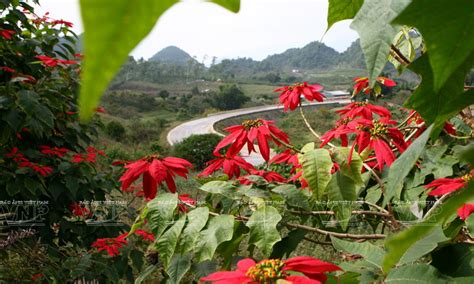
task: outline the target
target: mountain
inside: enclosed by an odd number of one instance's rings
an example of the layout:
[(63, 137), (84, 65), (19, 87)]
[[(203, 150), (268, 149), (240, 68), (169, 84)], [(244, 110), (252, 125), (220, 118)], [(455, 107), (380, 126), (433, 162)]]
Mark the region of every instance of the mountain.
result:
[(175, 46), (168, 46), (158, 52), (149, 59), (149, 61), (158, 61), (163, 63), (174, 64), (183, 65), (187, 64), (190, 60), (194, 62), (196, 62), (197, 61), (193, 58), (186, 52), (179, 48)]

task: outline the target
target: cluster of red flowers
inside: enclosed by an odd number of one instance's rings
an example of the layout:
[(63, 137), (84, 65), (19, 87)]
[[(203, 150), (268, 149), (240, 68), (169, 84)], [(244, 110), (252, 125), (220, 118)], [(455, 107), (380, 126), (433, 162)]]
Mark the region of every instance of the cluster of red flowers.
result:
[[(114, 257), (120, 255), (119, 249), (123, 247), (128, 245), (127, 237), (129, 236), (128, 231), (114, 238), (100, 238), (91, 244), (91, 247), (96, 248), (97, 252), (106, 251), (110, 257)], [(141, 229), (139, 229), (134, 232), (134, 234), (141, 237), (145, 241), (150, 242), (154, 242), (155, 238), (153, 234)]]
[(14, 30), (2, 29), (0, 31), (0, 36), (3, 37), (3, 38), (8, 40), (12, 38), (12, 37), (16, 32)]
[(82, 162), (91, 163), (95, 163), (98, 155), (105, 157), (106, 155), (103, 150), (98, 150), (95, 148), (90, 146), (86, 148), (86, 153), (78, 153), (73, 155), (71, 161), (73, 163), (84, 163)]
[(296, 83), (292, 85), (288, 86), (284, 86), (280, 88), (275, 89), (274, 92), (281, 92), (279, 99), (280, 103), (284, 105), (284, 111), (287, 111), (288, 109), (293, 110), (301, 104), (301, 97), (303, 96), (309, 101), (315, 100), (321, 102), (324, 100), (325, 96), (320, 92), (324, 88), (320, 85), (316, 84), (310, 85), (306, 82), (301, 83)]
[(300, 283), (315, 284), (324, 283), (327, 279), (326, 272), (331, 272), (341, 270), (341, 268), (331, 263), (325, 262), (312, 257), (300, 256), (285, 260), (277, 259), (271, 259), (263, 260), (257, 263), (253, 260), (249, 258), (241, 260), (237, 263), (237, 269), (234, 271), (222, 271), (213, 273), (200, 279), (200, 281), (207, 282), (232, 284), (251, 283), (276, 283), (280, 280), (286, 280), (292, 283)]
[(47, 176), (53, 172), (53, 170), (51, 167), (32, 162), (21, 153), (20, 153), (18, 148), (14, 147), (10, 152), (10, 153), (5, 154), (7, 158), (11, 158), (13, 161), (17, 163), (19, 168), (29, 168), (44, 177)]
[(92, 213), (91, 212), (91, 211), (82, 204), (75, 202), (74, 202), (69, 205), (69, 208), (74, 216), (81, 217), (90, 217)]
[(78, 61), (73, 60), (69, 60), (53, 58), (48, 56), (42, 55), (37, 55), (39, 56), (34, 56), (41, 61), (43, 65), (50, 67), (55, 67), (59, 65), (71, 65), (78, 64)]
[(173, 178), (177, 175), (182, 177), (187, 178), (188, 170), (192, 168), (192, 164), (185, 160), (180, 158), (172, 157), (161, 158), (156, 155), (152, 155), (126, 165), (125, 166), (126, 170), (119, 180), (122, 182), (121, 190), (126, 190), (131, 186), (133, 182), (141, 176), (142, 180), (144, 194), (147, 199), (153, 199), (157, 193), (157, 188), (159, 184), (166, 183), (168, 188), (172, 193), (176, 192), (176, 185)]
[[(459, 178), (443, 178), (437, 179), (426, 185), (425, 184), (425, 188), (432, 190), (427, 195), (434, 196), (439, 196), (451, 193), (465, 187), (470, 181), (474, 180), (474, 169), (471, 172)], [(474, 204), (466, 204), (458, 209), (458, 216), (464, 221), (470, 214), (474, 212)]]
[(44, 145), (42, 146), (40, 146), (40, 152), (46, 155), (53, 156), (62, 157), (71, 150), (68, 149), (63, 147), (55, 147), (51, 148), (50, 146)]
[(31, 75), (27, 75), (20, 73), (13, 69), (9, 67), (5, 66), (1, 66), (0, 69), (1, 70), (12, 74), (12, 79), (14, 79), (17, 81), (29, 83), (33, 83), (32, 84), (36, 83), (36, 79), (32, 76)]
[[(353, 93), (353, 97), (362, 91), (365, 94), (369, 94), (372, 92), (372, 88), (369, 87), (369, 81), (367, 77), (358, 77), (353, 80), (355, 83)], [(376, 83), (387, 87), (393, 87), (397, 85), (394, 81), (384, 77), (379, 77), (376, 79)]]

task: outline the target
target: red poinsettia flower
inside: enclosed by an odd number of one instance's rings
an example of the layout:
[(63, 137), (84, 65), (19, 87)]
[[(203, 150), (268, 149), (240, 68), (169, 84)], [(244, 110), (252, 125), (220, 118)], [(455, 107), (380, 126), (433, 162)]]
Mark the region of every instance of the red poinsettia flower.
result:
[(74, 202), (69, 205), (69, 208), (73, 214), (74, 215), (80, 217), (87, 217), (91, 215), (91, 214), (90, 210), (80, 203)]
[(73, 27), (73, 23), (60, 19), (61, 20), (53, 20), (51, 23), (52, 26), (59, 25), (64, 25), (71, 28)]
[(143, 240), (153, 242), (155, 241), (155, 238), (153, 234), (141, 229), (138, 229), (133, 233), (140, 236)]
[(34, 56), (38, 59), (46, 66), (51, 67), (55, 67), (59, 65), (59, 64), (66, 65), (71, 65), (78, 64), (78, 62), (73, 60), (67, 60), (52, 58), (48, 56), (42, 55), (37, 55), (39, 56)]
[(102, 251), (106, 251), (109, 255), (109, 256), (114, 257), (120, 255), (119, 249), (128, 244), (126, 238), (128, 234), (129, 233), (124, 233), (115, 238), (102, 238), (98, 239), (93, 243), (92, 243), (91, 247), (96, 248), (98, 252)]
[(291, 182), (295, 182), (299, 181), (301, 185), (301, 188), (307, 188), (308, 186), (308, 185), (307, 181), (303, 178), (302, 179), (303, 170), (300, 170), (297, 172), (286, 181)]
[(261, 119), (254, 120), (247, 120), (242, 123), (242, 125), (235, 125), (224, 129), (230, 134), (219, 142), (214, 151), (214, 155), (219, 156), (219, 150), (230, 144), (231, 145), (227, 152), (227, 155), (234, 156), (239, 153), (247, 143), (248, 153), (255, 151), (254, 143), (258, 142), (259, 149), (262, 156), (268, 162), (270, 154), (269, 141), (272, 141), (278, 145), (281, 145), (280, 141), (287, 143), (289, 142), (288, 135), (276, 127), (273, 122)]
[[(279, 183), (285, 182), (285, 178), (284, 178), (279, 174), (273, 171), (257, 170), (251, 170), (248, 175), (251, 175), (255, 175), (263, 177), (266, 181), (270, 183), (275, 182), (281, 182)], [(247, 174), (246, 176), (240, 177), (239, 180), (240, 183), (245, 185), (249, 185), (254, 183), (246, 178), (248, 176)]]
[(6, 72), (12, 73), (16, 73), (16, 70), (13, 69), (9, 67), (5, 66), (1, 66), (0, 69), (1, 70), (2, 70)]
[(351, 118), (360, 117), (371, 120), (373, 119), (373, 115), (374, 113), (382, 117), (391, 118), (391, 114), (389, 110), (384, 107), (376, 105), (370, 104), (367, 102), (352, 102), (344, 107), (343, 109), (335, 111), (345, 118)]
[(208, 176), (222, 168), (222, 170), (230, 179), (234, 177), (238, 178), (241, 173), (241, 169), (249, 172), (255, 168), (251, 164), (247, 162), (241, 157), (236, 155), (234, 156), (224, 155), (226, 156), (218, 155), (217, 158), (212, 160), (207, 163), (208, 167), (203, 170), (197, 177), (203, 177)]
[(69, 153), (69, 149), (62, 147), (55, 147), (51, 148), (50, 146), (45, 145), (38, 147), (40, 148), (40, 152), (46, 155), (52, 156), (63, 157), (68, 151)]
[(197, 201), (189, 197), (189, 194), (181, 194), (177, 196), (180, 202), (178, 205), (180, 211), (185, 213), (188, 212), (188, 205), (193, 206), (195, 206)]
[(336, 139), (341, 139), (341, 145), (345, 148), (348, 144), (348, 134), (354, 131), (346, 125), (353, 119), (350, 117), (346, 117), (340, 119), (336, 121), (336, 125), (335, 128), (331, 129), (321, 136), (321, 142), (320, 147), (323, 147), (328, 144), (331, 140)]
[[(369, 86), (369, 81), (367, 77), (357, 77), (352, 80), (355, 82), (353, 94), (354, 96), (362, 91), (366, 94), (368, 94), (373, 90), (367, 86)], [(389, 79), (385, 77), (379, 77), (375, 80), (379, 83), (387, 87), (392, 87), (396, 86), (396, 83), (392, 80)]]
[(396, 158), (391, 148), (390, 143), (391, 143), (402, 153), (408, 146), (404, 140), (403, 134), (396, 127), (388, 127), (391, 125), (396, 124), (396, 122), (387, 118), (382, 118), (379, 120), (369, 120), (361, 118), (351, 121), (348, 125), (356, 134), (356, 138), (353, 146), (358, 145), (358, 152), (360, 153), (367, 148), (374, 151), (379, 169), (382, 170), (384, 165), (385, 164), (389, 166), (393, 163)]
[(284, 105), (284, 111), (296, 109), (301, 102), (301, 97), (304, 96), (309, 102), (314, 100), (322, 102), (325, 97), (321, 92), (324, 88), (320, 85), (316, 84), (310, 85), (306, 82), (301, 83), (296, 83), (292, 85), (279, 88), (275, 89), (274, 92), (281, 92), (279, 99), (280, 103)]
[(434, 196), (438, 196), (453, 192), (462, 188), (470, 181), (473, 180), (474, 170), (460, 178), (442, 178), (434, 180), (430, 183), (424, 186), (428, 189), (433, 189), (427, 195)]
[(1, 31), (0, 29), (0, 36), (4, 37), (3, 38), (8, 40), (12, 38), (12, 37), (16, 32), (13, 30), (2, 29)]
[[(415, 138), (419, 137), (427, 128), (425, 124), (424, 123), (423, 125), (424, 121), (420, 114), (414, 110), (411, 110), (409, 114), (412, 117), (406, 122), (409, 124), (414, 124), (419, 128), (414, 136), (414, 138)], [(454, 125), (449, 122), (445, 122), (443, 129), (445, 132), (452, 135), (456, 135), (456, 129)]]
[(192, 164), (185, 160), (180, 158), (171, 157), (161, 158), (156, 155), (152, 155), (131, 163), (124, 166), (127, 169), (119, 180), (122, 182), (121, 190), (125, 190), (136, 180), (142, 175), (142, 181), (145, 198), (152, 199), (156, 196), (157, 190), (157, 186), (165, 181), (169, 189), (172, 193), (176, 192), (176, 186), (173, 178), (177, 175), (187, 179), (188, 169), (192, 168)]
[(457, 213), (459, 217), (463, 220), (466, 220), (474, 211), (474, 204), (466, 204), (462, 206), (462, 207), (458, 209)]
[[(287, 280), (293, 283), (302, 283), (313, 284), (326, 282), (327, 276), (323, 273), (341, 270), (341, 268), (335, 265), (312, 257), (301, 256), (285, 260), (275, 259), (264, 260), (258, 263), (249, 258), (241, 260), (237, 264), (237, 269), (234, 271), (222, 271), (213, 273), (200, 279), (200, 281), (207, 282), (232, 284), (251, 283), (275, 283), (279, 280)], [(292, 272), (300, 272), (292, 276)]]

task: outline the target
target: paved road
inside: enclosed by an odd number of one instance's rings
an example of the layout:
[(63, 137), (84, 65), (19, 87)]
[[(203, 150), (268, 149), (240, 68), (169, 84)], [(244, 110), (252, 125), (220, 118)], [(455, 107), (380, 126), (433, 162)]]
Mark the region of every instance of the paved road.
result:
[[(194, 134), (203, 134), (214, 133), (222, 135), (214, 129), (214, 125), (218, 122), (222, 120), (243, 115), (282, 109), (284, 106), (258, 106), (260, 107), (255, 107), (236, 110), (235, 111), (223, 112), (210, 115), (206, 117), (193, 120), (183, 123), (170, 130), (167, 136), (168, 144), (173, 145)], [(246, 150), (241, 153), (243, 158), (253, 165), (257, 165), (263, 163), (263, 160), (259, 154), (254, 153), (248, 154)], [(316, 105), (323, 105), (339, 103), (340, 104), (346, 104), (351, 101), (348, 99), (339, 99), (337, 100), (330, 100), (323, 102), (316, 102), (303, 105), (304, 107)], [(256, 147), (257, 151), (258, 147)]]

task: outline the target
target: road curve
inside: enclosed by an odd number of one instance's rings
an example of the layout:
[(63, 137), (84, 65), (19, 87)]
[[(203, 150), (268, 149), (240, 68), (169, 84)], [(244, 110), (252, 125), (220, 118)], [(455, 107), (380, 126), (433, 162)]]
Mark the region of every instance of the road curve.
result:
[[(230, 111), (213, 114), (206, 117), (185, 122), (175, 127), (168, 132), (167, 136), (167, 140), (170, 145), (173, 145), (194, 134), (204, 134), (213, 133), (223, 135), (214, 130), (214, 125), (221, 120), (244, 115), (281, 109), (284, 107), (280, 105), (274, 105), (272, 106), (261, 106)], [(246, 150), (245, 153), (241, 153), (242, 157), (252, 164), (257, 165), (263, 163), (263, 160), (259, 154), (254, 153), (248, 154)], [(315, 102), (303, 105), (304, 107), (316, 105), (341, 104), (346, 104), (351, 101), (348, 99), (338, 99), (336, 100), (329, 100), (322, 102)]]

